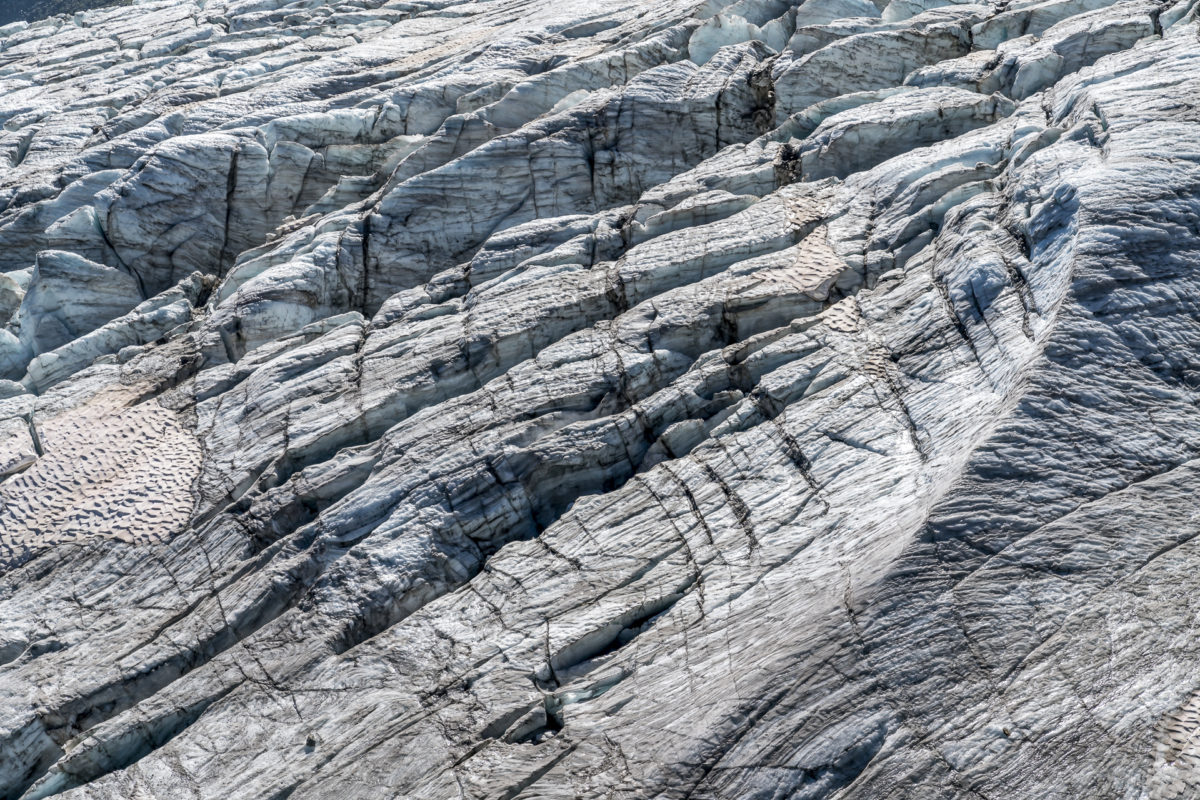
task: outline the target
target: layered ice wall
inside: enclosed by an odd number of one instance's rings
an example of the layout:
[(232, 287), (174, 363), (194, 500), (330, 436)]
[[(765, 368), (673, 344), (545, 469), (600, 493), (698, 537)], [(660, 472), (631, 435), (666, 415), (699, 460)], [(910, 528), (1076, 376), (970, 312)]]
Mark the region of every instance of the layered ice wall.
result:
[(153, 798), (1191, 798), (1200, 791), (1200, 238), (1200, 36), (1195, 0), (1055, 0), (958, 4), (932, 0), (623, 0), (144, 0), (136, 5), (0, 29), (0, 798)]

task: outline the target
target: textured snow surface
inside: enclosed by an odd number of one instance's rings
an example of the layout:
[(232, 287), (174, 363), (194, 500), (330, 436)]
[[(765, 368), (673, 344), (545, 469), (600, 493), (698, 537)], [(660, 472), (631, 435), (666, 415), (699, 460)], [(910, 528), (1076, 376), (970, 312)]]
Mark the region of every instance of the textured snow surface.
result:
[(860, 798), (1196, 798), (1200, 792), (1200, 41), (1195, 1), (693, 0), (140, 0), (139, 4), (0, 29), (0, 799), (23, 798)]

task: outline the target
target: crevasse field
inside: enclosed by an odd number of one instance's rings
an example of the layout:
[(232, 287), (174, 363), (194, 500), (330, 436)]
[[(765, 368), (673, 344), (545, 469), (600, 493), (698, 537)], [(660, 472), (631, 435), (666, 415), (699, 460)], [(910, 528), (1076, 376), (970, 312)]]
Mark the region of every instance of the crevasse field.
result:
[(1196, 0), (876, 0), (476, 0), (144, 0), (0, 29), (0, 799), (501, 798), (1186, 800), (1200, 794), (1200, 36)]

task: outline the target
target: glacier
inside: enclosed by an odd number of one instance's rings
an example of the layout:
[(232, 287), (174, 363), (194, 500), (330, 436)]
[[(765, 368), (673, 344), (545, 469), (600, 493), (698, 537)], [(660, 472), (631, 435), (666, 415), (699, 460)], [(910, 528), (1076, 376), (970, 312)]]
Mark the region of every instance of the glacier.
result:
[(135, 4), (0, 26), (0, 798), (643, 798), (1110, 798), (1160, 800), (1200, 796), (1200, 23), (1197, 0), (464, 0), (136, 0)]

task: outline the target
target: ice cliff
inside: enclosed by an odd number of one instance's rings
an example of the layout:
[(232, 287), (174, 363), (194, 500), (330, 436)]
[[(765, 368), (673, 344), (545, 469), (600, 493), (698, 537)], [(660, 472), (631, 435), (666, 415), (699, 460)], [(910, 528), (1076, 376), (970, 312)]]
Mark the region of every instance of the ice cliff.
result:
[(141, 0), (135, 5), (0, 27), (0, 798), (676, 798), (913, 799), (1192, 798), (1200, 795), (1200, 31), (1196, 0), (802, 0)]

